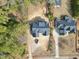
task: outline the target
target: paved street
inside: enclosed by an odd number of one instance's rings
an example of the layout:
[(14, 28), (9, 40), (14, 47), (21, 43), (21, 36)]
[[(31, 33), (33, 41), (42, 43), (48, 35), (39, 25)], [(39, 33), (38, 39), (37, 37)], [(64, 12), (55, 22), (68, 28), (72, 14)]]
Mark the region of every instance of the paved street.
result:
[[(46, 57), (48, 56), (43, 57), (45, 56), (41, 57), (34, 57), (34, 59), (74, 59), (72, 58), (76, 56), (67, 57), (69, 56), (57, 58), (50, 56)], [(77, 58), (78, 59), (79, 59), (78, 55)]]

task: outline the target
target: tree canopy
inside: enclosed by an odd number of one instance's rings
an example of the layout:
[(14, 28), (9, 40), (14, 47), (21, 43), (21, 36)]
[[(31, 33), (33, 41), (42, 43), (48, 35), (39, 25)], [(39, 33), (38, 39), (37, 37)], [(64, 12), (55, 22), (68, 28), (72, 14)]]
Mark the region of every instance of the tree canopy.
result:
[(17, 2), (16, 3), (11, 5), (12, 4), (7, 4), (6, 6), (0, 7), (0, 59), (13, 59), (15, 55), (19, 55), (22, 56), (26, 48), (27, 48), (25, 44), (21, 44), (21, 42), (19, 42), (19, 37), (22, 36), (26, 37), (27, 31), (26, 33), (27, 28), (27, 24), (19, 21), (17, 21), (17, 16), (12, 13), (15, 12), (19, 10), (18, 7), (19, 6)]

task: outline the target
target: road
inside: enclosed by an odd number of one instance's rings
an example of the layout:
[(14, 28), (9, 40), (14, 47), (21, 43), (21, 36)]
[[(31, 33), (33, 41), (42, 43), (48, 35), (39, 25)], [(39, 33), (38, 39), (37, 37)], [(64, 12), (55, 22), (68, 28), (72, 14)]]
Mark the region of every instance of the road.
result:
[[(44, 56), (46, 57), (42, 56), (44, 57), (34, 57), (34, 59), (72, 59), (76, 56), (70, 56), (72, 57), (66, 56), (67, 57), (63, 56), (65, 57), (56, 58), (52, 56)], [(78, 59), (79, 59), (78, 55), (77, 58)]]

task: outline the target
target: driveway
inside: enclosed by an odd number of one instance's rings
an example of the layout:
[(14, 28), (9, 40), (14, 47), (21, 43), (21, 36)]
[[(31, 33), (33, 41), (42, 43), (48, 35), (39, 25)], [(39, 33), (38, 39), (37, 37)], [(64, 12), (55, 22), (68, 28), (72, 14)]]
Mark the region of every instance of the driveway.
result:
[[(41, 33), (40, 36), (35, 38), (36, 37), (29, 36), (32, 38), (30, 39), (31, 41), (30, 45), (32, 53), (36, 55), (37, 54), (42, 51), (42, 52), (47, 50), (48, 43), (49, 39), (49, 36), (43, 36)], [(36, 39), (40, 40), (38, 42), (38, 44), (36, 44), (34, 40)], [(35, 53), (36, 52), (38, 53)]]
[(69, 9), (69, 1), (71, 0), (61, 0), (61, 7), (58, 8), (54, 7), (53, 12), (54, 17), (60, 17), (62, 15), (69, 15), (70, 16), (68, 9)]
[[(38, 34), (41, 36), (37, 37), (33, 37), (28, 29), (28, 41), (27, 39), (28, 47), (28, 51), (29, 55), (28, 55), (31, 59), (32, 57), (32, 56), (36, 55), (40, 55), (41, 52), (41, 54), (46, 51), (47, 51), (48, 44), (49, 38), (49, 36), (43, 36), (42, 34)], [(38, 44), (35, 43), (35, 39), (38, 39), (39, 40)]]

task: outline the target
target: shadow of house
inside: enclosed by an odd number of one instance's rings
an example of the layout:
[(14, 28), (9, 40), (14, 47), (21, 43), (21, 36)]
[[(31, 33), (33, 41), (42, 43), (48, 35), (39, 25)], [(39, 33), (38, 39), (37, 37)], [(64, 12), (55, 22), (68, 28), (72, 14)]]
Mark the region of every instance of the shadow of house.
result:
[(39, 37), (39, 33), (40, 33), (45, 36), (48, 36), (49, 34), (49, 23), (48, 23), (43, 19), (40, 17), (36, 17), (33, 19), (34, 20), (30, 22), (30, 31), (33, 37)]
[(59, 19), (60, 18), (56, 18), (55, 17), (54, 26), (59, 35), (64, 35), (68, 33), (76, 33), (76, 21), (71, 18), (72, 17), (67, 16), (63, 16), (63, 17)]

